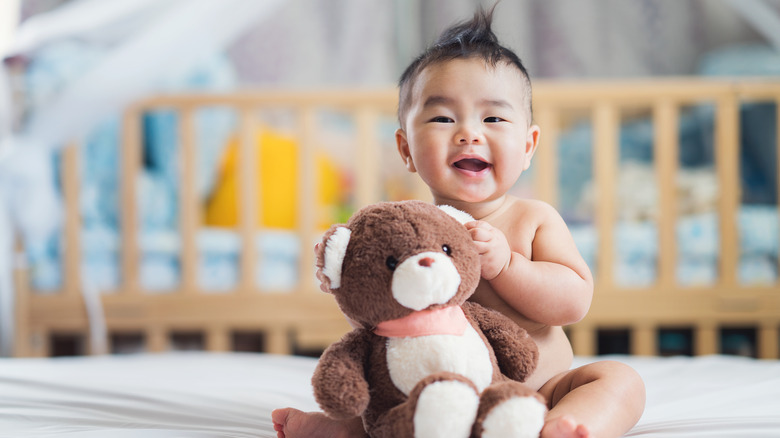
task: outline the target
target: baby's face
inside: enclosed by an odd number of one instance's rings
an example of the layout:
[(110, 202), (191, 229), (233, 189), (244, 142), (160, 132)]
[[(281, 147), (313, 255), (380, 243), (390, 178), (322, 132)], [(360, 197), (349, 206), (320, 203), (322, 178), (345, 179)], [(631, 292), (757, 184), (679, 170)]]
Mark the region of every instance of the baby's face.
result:
[(437, 203), (485, 202), (500, 198), (512, 187), (520, 175), (529, 165), (538, 140), (539, 127), (531, 126), (525, 102), (525, 84), (520, 72), (515, 68), (501, 62), (493, 68), (480, 59), (457, 59), (428, 66), (417, 78), (410, 93), (410, 105), (403, 121), (405, 129), (399, 129), (396, 136), (400, 153), (410, 171), (418, 173), (431, 190)]

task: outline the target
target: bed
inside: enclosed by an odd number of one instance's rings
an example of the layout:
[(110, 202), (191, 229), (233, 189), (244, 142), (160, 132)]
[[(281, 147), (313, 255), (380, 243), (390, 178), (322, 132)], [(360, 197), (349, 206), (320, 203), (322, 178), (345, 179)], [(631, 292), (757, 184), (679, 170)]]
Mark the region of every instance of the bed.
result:
[[(0, 437), (236, 437), (276, 437), (270, 418), (271, 409), (289, 405), (308, 410), (317, 409), (308, 383), (316, 362), (313, 358), (252, 353), (218, 353), (187, 352), (179, 353), (48, 358), (0, 359)], [(780, 426), (780, 362), (732, 356), (720, 356), (660, 358), (628, 356), (609, 356), (633, 366), (642, 376), (647, 385), (647, 407), (641, 420), (626, 437), (776, 437)], [(576, 365), (594, 359), (579, 357)]]
[[(14, 358), (0, 361), (0, 434), (36, 436), (101, 433), (101, 429), (138, 436), (273, 436), (267, 412), (284, 404), (313, 410), (309, 379), (316, 355), (350, 328), (329, 296), (320, 292), (313, 271), (313, 246), (328, 223), (342, 219), (359, 206), (385, 199), (430, 199), (425, 186), (398, 166), (394, 143), (396, 91), (389, 90), (275, 91), (150, 96), (129, 106), (116, 126), (121, 140), (109, 171), (116, 180), (108, 185), (83, 173), (94, 153), (76, 144), (64, 149), (58, 161), (65, 220), (53, 257), (25, 257), (23, 241), (15, 276), (16, 296)], [(514, 191), (548, 201), (561, 210), (596, 278), (594, 302), (586, 319), (567, 328), (579, 364), (608, 353), (638, 369), (649, 386), (649, 404), (644, 418), (628, 436), (780, 436), (777, 395), (780, 389), (780, 300), (777, 178), (768, 185), (771, 195), (756, 202), (743, 196), (747, 174), (743, 169), (747, 113), (757, 105), (772, 105), (768, 134), (759, 136), (771, 167), (778, 169), (780, 81), (769, 78), (715, 79), (679, 78), (674, 79), (597, 82), (536, 82), (533, 113), (544, 134), (531, 170)], [(232, 188), (228, 220), (208, 208), (220, 197), (203, 191), (203, 161), (230, 162), (202, 147), (210, 141), (232, 145)], [(693, 169), (686, 165), (687, 129), (691, 113), (704, 118), (711, 142), (711, 161)], [(263, 181), (263, 163), (282, 161), (263, 149), (263, 143), (296, 150), (285, 158), (295, 177), (284, 184)], [(114, 228), (95, 223), (84, 201), (95, 197), (90, 181), (106, 189), (116, 208)], [(149, 173), (154, 138), (160, 143), (178, 145), (165, 156), (169, 173)], [(219, 135), (200, 133), (215, 109), (229, 112), (227, 128)], [(334, 175), (319, 157), (324, 152), (339, 170), (334, 180), (347, 196), (334, 199), (322, 175)], [(286, 219), (268, 217), (280, 212), (266, 201), (282, 188), (289, 193)], [(588, 178), (571, 180), (577, 173), (565, 164), (572, 161), (590, 170)], [(625, 157), (640, 147), (651, 152), (639, 165)], [(177, 207), (161, 227), (158, 215), (169, 203)], [(627, 140), (632, 126), (640, 126), (644, 143)]]

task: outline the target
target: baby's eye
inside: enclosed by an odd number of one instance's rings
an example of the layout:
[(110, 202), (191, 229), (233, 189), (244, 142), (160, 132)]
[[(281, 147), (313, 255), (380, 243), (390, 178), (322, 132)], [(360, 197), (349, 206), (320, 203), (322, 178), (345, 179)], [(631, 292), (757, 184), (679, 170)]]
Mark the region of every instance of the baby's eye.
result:
[(484, 119), (484, 122), (487, 123), (495, 123), (504, 121), (504, 119), (495, 116), (491, 116)]
[(436, 123), (451, 123), (455, 122), (451, 118), (443, 116), (437, 116), (430, 120), (431, 122)]

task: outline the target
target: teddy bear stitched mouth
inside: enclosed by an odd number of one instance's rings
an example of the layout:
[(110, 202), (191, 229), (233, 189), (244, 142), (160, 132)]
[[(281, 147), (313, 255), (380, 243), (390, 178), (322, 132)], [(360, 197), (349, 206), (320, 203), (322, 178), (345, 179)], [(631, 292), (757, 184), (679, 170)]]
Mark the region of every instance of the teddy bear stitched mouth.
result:
[(490, 166), (489, 164), (481, 160), (473, 158), (469, 158), (467, 159), (463, 159), (456, 162), (454, 164), (455, 167), (460, 169), (474, 172), (478, 172), (483, 170)]

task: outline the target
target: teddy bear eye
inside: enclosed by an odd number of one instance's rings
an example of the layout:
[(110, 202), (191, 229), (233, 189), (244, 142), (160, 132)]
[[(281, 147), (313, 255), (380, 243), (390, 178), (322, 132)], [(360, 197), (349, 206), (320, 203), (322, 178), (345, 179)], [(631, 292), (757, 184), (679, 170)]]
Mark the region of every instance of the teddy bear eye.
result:
[(446, 255), (451, 256), (452, 256), (452, 250), (450, 246), (445, 244), (445, 245), (442, 246), (442, 250)]
[(394, 257), (393, 256), (389, 256), (386, 260), (386, 265), (392, 272), (396, 268), (398, 264), (398, 260)]

